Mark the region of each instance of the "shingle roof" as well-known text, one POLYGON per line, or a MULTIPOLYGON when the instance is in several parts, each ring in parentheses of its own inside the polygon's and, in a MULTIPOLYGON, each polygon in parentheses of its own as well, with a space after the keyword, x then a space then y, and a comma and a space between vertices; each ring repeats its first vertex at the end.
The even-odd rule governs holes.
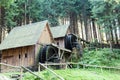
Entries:
POLYGON ((63 25, 59 26, 53 27, 50 28, 52 33, 54 39, 55 38, 64 37, 66 34, 69 27, 69 25, 63 25))
POLYGON ((13 48, 19 47, 32 45, 36 44, 41 34, 41 33, 46 25, 47 21, 48 22, 46 19, 45 21, 37 22, 38 23, 33 23, 26 25, 25 25, 18 27, 13 28, 11 31, 1 44, 0 46, 0 50, 8 49, 13 48))

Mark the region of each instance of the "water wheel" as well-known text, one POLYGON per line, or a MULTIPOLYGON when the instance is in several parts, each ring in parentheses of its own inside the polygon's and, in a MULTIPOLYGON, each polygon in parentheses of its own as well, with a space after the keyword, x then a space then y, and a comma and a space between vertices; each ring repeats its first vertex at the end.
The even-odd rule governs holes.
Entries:
POLYGON ((76 36, 72 34, 67 34, 69 35, 66 35, 64 40, 65 44, 65 48, 71 50, 72 50, 73 47, 75 47, 75 44, 73 44, 77 42, 77 37, 76 36))
POLYGON ((79 56, 82 56, 81 47, 80 43, 78 41, 77 35, 76 37, 74 34, 70 34, 66 35, 64 40, 65 44, 65 48, 71 50, 72 52, 73 48, 76 48, 77 51, 79 56))
POLYGON ((41 47, 39 55, 39 62, 44 63, 47 61, 48 62, 53 62, 57 60, 59 60, 58 54, 57 53, 57 49, 54 47, 50 45, 46 45, 42 47, 41 47))

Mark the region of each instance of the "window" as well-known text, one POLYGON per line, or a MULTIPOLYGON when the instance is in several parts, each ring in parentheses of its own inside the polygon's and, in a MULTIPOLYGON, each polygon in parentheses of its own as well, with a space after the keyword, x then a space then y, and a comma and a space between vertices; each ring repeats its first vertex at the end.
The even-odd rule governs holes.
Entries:
POLYGON ((25 58, 27 58, 27 53, 25 53, 25 58))
POLYGON ((21 56, 19 53, 19 58, 20 60, 21 56))
POLYGON ((58 47, 59 46, 59 42, 57 42, 58 47))

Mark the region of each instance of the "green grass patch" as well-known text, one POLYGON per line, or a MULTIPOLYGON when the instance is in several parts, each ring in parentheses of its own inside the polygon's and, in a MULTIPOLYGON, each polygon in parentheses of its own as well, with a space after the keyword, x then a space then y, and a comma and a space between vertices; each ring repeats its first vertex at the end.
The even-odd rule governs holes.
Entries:
POLYGON ((82 69, 69 69, 67 70, 63 70, 55 71, 62 76, 67 80, 119 80, 120 79, 120 75, 119 77, 120 73, 119 72, 115 72, 113 71, 109 72, 108 70, 104 70, 102 71, 99 69, 94 70, 96 69, 84 69, 86 70, 82 69))
POLYGON ((120 67, 120 49, 113 49, 113 51, 112 51, 108 48, 100 49, 96 49, 90 50, 86 48, 85 50, 84 48, 83 56, 81 60, 79 61, 82 63, 87 64, 100 65, 101 66, 102 65, 109 66, 113 66, 120 67))
MULTIPOLYGON (((103 69, 103 70, 97 68, 95 69, 96 68, 91 68, 79 69, 75 68, 77 69, 73 69, 59 70, 54 70, 55 72, 66 80, 120 80, 120 71, 116 70, 107 70, 103 69)), ((42 71, 40 72, 33 72, 35 73, 42 77, 44 80, 59 80, 57 77, 50 72, 48 71, 42 71)), ((23 80, 40 80, 38 79, 33 75, 28 72, 27 72, 22 75, 24 75, 23 80)), ((8 75, 14 74, 16 73, 3 73, 5 74, 1 74, 3 75, 10 76, 8 75)))
MULTIPOLYGON (((87 69, 73 69, 59 70, 54 70, 55 72, 66 80, 120 80, 120 76, 118 75, 120 75, 120 71, 116 71, 102 70, 101 72, 101 69, 94 69, 91 68, 87 69)), ((43 71, 39 73, 37 71, 36 74, 38 74, 44 78, 46 80, 60 80, 58 78, 48 71, 43 71)), ((29 73, 25 73, 24 79, 22 80, 37 80, 36 77, 35 77, 29 73)))

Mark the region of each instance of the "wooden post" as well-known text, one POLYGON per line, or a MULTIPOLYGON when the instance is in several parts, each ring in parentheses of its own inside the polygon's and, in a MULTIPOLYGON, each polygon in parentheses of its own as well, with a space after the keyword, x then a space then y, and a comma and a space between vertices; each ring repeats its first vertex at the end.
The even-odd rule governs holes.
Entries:
POLYGON ((77 68, 79 69, 79 64, 77 64, 77 68))
POLYGON ((103 70, 101 66, 101 71, 103 74, 103 70))
POLYGON ((97 67, 95 64, 95 71, 97 67))
MULTIPOLYGON (((47 63, 48 64, 49 63, 45 62, 46 67, 48 67, 47 63)), ((40 65, 40 64, 39 63, 39 65, 40 65)))
POLYGON ((40 72, 40 64, 38 64, 38 72, 40 72))
POLYGON ((68 64, 66 62, 66 66, 65 69, 67 69, 68 64))
POLYGON ((41 80, 45 80, 43 78, 33 72, 27 68, 23 66, 20 67, 22 68, 28 71, 28 72, 32 74, 41 80))
POLYGON ((83 65, 83 69, 85 69, 85 65, 83 65))
POLYGON ((111 71, 109 67, 109 73, 111 71))
POLYGON ((23 71, 21 67, 20 69, 20 80, 22 80, 22 75, 23 71))
POLYGON ((61 80, 65 80, 65 79, 57 74, 52 70, 47 67, 41 63, 39 63, 39 64, 52 73, 61 80))

